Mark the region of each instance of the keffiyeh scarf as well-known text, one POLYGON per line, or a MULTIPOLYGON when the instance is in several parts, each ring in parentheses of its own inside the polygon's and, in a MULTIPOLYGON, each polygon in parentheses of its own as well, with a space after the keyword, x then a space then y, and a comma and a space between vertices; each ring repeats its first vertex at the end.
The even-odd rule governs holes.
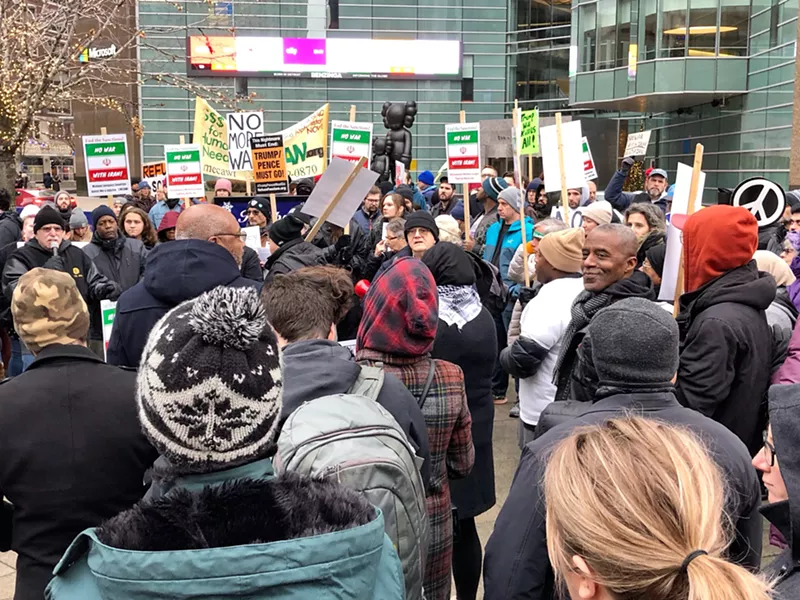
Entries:
POLYGON ((439 298, 439 318, 449 325, 456 325, 459 330, 467 323, 477 318, 483 308, 480 299, 474 286, 462 286, 446 285, 437 287, 439 298))

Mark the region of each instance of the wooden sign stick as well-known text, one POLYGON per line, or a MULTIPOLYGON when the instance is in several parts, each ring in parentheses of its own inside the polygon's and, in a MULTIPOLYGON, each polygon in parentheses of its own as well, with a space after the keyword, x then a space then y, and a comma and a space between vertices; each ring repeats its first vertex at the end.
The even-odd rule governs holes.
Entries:
POLYGON ((570 227, 568 197, 567 192, 565 166, 562 133, 562 116, 560 112, 555 114, 556 123, 557 147, 560 170, 560 180, 562 205, 564 214, 564 222, 569 228, 570 227))
MULTIPOLYGON (((183 198, 184 207, 184 211, 185 210, 189 208, 191 203, 189 198, 183 198)), ((185 144, 185 136, 180 134, 179 138, 179 142, 180 146, 185 144)), ((201 178, 202 180, 202 175, 201 178)))
MULTIPOLYGON (((702 164, 704 148, 703 144, 697 144, 696 147, 689 193, 689 199, 687 211, 687 215, 692 215, 695 211, 695 199, 698 193, 699 184, 700 175, 702 170, 702 164)), ((679 265, 678 276, 675 291, 673 311, 673 316, 676 318, 680 310, 679 301, 684 289, 684 253, 682 250, 679 265)))
MULTIPOLYGON (((523 269, 525 286, 529 288, 531 284, 528 264, 528 259, 527 238, 525 216, 525 191, 520 189, 520 201, 519 214, 523 251, 523 269)), ((513 128, 514 134, 512 142, 512 149, 515 167, 520 164, 518 152, 519 152, 519 141, 521 122, 521 116, 517 100, 515 100, 515 107, 513 111, 512 118, 513 128)), ((520 173, 514 173, 520 186, 522 185, 520 173)))
POLYGON ((334 196, 313 227, 308 233, 305 239, 306 242, 311 242, 319 231, 321 227, 326 221, 334 209, 355 179, 359 174, 361 170, 366 164, 366 157, 362 157, 355 166, 341 187, 334 196))
MULTIPOLYGON (((469 190, 467 184, 462 184, 462 191, 464 209, 465 237, 466 242, 471 240, 471 233, 470 229, 471 225, 471 219, 469 197, 469 190)), ((460 114, 460 123, 464 124, 466 120, 465 111, 461 109, 460 114)))
MULTIPOLYGON (((351 105, 349 113, 349 122, 355 122, 356 116, 356 105, 351 105)), ((350 235, 350 223, 348 222, 343 231, 343 235, 350 235)))
POLYGON ((271 223, 275 223, 278 220, 277 215, 277 205, 276 196, 273 192, 269 196, 270 201, 271 213, 271 223))

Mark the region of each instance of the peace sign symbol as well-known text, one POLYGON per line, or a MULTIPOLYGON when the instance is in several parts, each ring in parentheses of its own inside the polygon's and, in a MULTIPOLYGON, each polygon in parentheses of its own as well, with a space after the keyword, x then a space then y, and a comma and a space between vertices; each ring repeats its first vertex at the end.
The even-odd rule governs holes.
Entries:
POLYGON ((781 186, 774 182, 760 177, 755 177, 742 182, 734 191, 731 205, 748 209, 756 219, 760 228, 771 225, 776 222, 782 217, 786 204, 785 194, 781 186))

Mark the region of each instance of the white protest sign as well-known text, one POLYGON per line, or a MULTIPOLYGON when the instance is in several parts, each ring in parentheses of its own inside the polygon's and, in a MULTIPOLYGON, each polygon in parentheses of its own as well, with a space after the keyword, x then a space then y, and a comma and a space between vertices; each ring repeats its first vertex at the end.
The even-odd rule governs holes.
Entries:
POLYGON ((370 163, 372 151, 372 140, 373 124, 339 121, 332 120, 330 124, 331 132, 331 145, 330 156, 342 158, 356 164, 362 156, 367 158, 366 168, 370 168, 370 163))
MULTIPOLYGON (((681 257, 683 252, 682 232, 669 222, 667 232, 667 248, 662 276, 661 288, 658 299, 673 303, 676 290, 681 257)), ((678 163, 676 180, 672 202, 671 215, 688 214, 690 188, 692 175, 692 167, 682 163, 678 163)), ((694 200, 695 211, 700 209, 702 205, 702 196, 706 175, 701 170, 698 182, 697 194, 694 200)))
POLYGON ((624 157, 632 157, 645 156, 647 151, 652 130, 628 134, 624 157))
POLYGON ((201 149, 199 144, 184 144, 182 145, 164 145, 167 173, 167 192, 170 199, 179 198, 200 197, 205 195, 201 157, 201 149))
POLYGON ((263 112, 256 112, 227 113, 228 144, 230 168, 235 171, 253 171, 250 141, 252 137, 263 133, 263 112))
POLYGON ((163 188, 166 182, 166 164, 163 160, 158 162, 146 163, 142 163, 142 181, 145 181, 149 184, 152 191, 152 194, 155 198, 155 193, 163 188))
POLYGON ((113 134, 115 135, 82 136, 87 178, 88 195, 93 196, 120 195, 131 194, 131 189, 127 148, 127 139, 125 134, 113 134))
MULTIPOLYGON (((584 159, 582 149, 582 134, 580 121, 571 121, 562 123, 561 130, 564 165, 567 189, 581 188, 585 185, 586 179, 584 172, 584 159)), ((546 192, 561 192, 561 170, 559 162, 556 125, 540 128, 540 143, 542 150, 542 159, 546 192)))
POLYGON ((105 358, 107 359, 107 351, 110 340, 112 330, 115 316, 117 303, 107 300, 101 300, 100 304, 102 320, 102 328, 105 358))
POLYGON ((243 227, 242 230, 246 235, 245 245, 250 248, 257 251, 261 248, 261 244, 260 227, 256 226, 250 226, 248 227, 243 227))
POLYGON ((598 174, 593 159, 587 137, 582 137, 582 149, 584 165, 584 175, 587 182, 598 178, 598 174))
POLYGON ((399 161, 395 161, 395 185, 400 185, 405 183, 406 171, 405 164, 399 161))
POLYGON ((446 138, 446 153, 448 160, 448 178, 450 183, 457 183, 466 184, 480 182, 481 161, 480 154, 480 123, 445 124, 446 138))
MULTIPOLYGON (((303 207, 303 213, 318 218, 323 214, 331 201, 343 186, 355 167, 352 162, 339 158, 333 158, 303 207)), ((363 202, 369 190, 375 183, 380 174, 365 168, 362 168, 331 212, 327 218, 328 222, 343 228, 347 226, 358 208, 363 202)))
MULTIPOLYGON (((569 209, 570 228, 576 228, 581 227, 583 222, 582 209, 583 208, 579 207, 576 209, 569 209)), ((563 215, 563 208, 560 206, 552 206, 550 217, 564 222, 563 215)))

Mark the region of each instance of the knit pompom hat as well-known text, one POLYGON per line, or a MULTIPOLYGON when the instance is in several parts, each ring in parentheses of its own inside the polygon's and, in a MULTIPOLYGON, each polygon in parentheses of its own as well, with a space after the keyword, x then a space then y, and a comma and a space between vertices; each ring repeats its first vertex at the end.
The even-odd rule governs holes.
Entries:
POLYGON ((204 473, 222 470, 270 456, 274 453, 282 395, 282 369, 277 337, 269 323, 257 292, 251 288, 230 288, 221 286, 183 303, 166 314, 151 331, 142 357, 137 384, 137 406, 143 431, 157 450, 168 459, 176 473, 204 473))

